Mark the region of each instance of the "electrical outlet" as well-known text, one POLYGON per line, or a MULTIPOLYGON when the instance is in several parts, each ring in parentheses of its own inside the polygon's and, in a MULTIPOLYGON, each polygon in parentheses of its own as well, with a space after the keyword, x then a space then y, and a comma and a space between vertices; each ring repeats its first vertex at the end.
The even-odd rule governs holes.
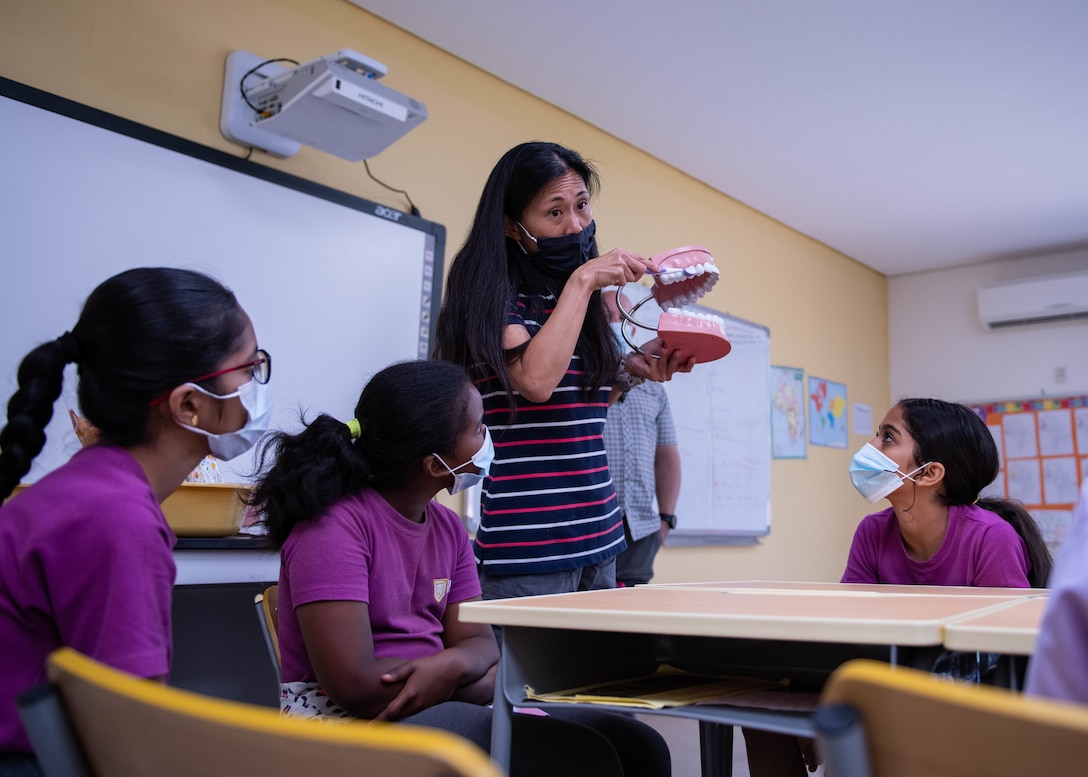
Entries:
POLYGON ((1055 368, 1054 373, 1054 379, 1055 383, 1061 384, 1066 381, 1066 366, 1060 366, 1055 368))

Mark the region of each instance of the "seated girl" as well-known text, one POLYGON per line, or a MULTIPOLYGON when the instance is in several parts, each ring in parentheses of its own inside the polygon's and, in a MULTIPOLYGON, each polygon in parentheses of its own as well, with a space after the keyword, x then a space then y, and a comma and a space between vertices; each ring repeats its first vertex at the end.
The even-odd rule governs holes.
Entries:
POLYGON ((893 406, 881 423, 874 439, 856 454, 851 465, 851 480, 871 504, 887 497, 891 507, 865 517, 856 530, 842 582, 998 587, 1045 587, 1053 561, 1033 517, 1017 502, 979 495, 999 475, 999 457, 993 438, 983 419, 965 406, 934 399, 906 399, 893 406))
MULTIPOLYGON (((279 434, 269 439, 260 456, 262 470, 251 501, 264 514, 273 546, 280 550, 279 637, 282 661, 282 709, 287 715, 330 719, 352 717, 438 727, 466 737, 485 750, 490 748, 491 710, 499 652, 491 626, 459 622, 459 604, 480 599, 481 590, 467 534, 457 514, 431 500, 442 487, 456 494, 486 477, 494 451, 483 417, 482 399, 461 367, 438 360, 394 364, 375 375, 364 389, 348 424, 321 414, 296 435, 279 434)), ((668 746, 654 730, 630 718, 591 710, 565 710, 552 716, 514 715, 511 774, 669 775, 668 746)))
MULTIPOLYGON (((992 435, 983 420, 966 406, 933 399, 905 399, 892 407, 879 426, 873 441, 854 454, 850 469, 851 480, 858 492, 872 504, 886 498, 891 507, 865 517, 857 528, 841 582, 850 583, 1006 587, 1045 587, 1053 561, 1034 520, 1019 503, 999 498, 980 497, 980 492, 993 482, 999 471, 998 453, 992 435)), ((817 761, 810 741, 745 728, 751 775, 803 775, 805 766, 814 771, 817 761)), ((913 657, 912 661, 945 674, 979 681, 997 657, 939 651, 932 655, 913 657)))
POLYGON ((138 267, 113 276, 93 290, 72 330, 31 350, 18 369, 18 389, 8 402, 7 423, 0 433, 0 501, 9 496, 45 445, 45 430, 61 392, 66 364, 77 364, 79 408, 97 431, 97 439, 0 508, 0 775, 35 774, 39 769, 15 707, 17 695, 46 680, 45 657, 61 646, 71 647, 108 665, 144 678, 166 678, 172 656, 171 599, 176 570, 172 553, 175 538, 159 506, 209 453, 227 460, 250 448, 267 426, 271 410, 265 387, 271 372, 267 353, 258 350, 253 326, 232 292, 205 275, 180 269, 138 267))

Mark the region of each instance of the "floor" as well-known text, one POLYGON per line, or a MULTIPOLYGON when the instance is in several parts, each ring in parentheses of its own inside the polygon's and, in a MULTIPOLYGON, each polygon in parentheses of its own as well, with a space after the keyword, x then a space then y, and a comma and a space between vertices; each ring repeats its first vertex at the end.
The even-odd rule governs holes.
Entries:
MULTIPOLYGON (((672 777, 701 777, 700 748, 698 726, 698 722, 692 719, 651 715, 638 715, 639 719, 656 729, 668 742, 672 759, 672 777)), ((732 773, 732 777, 750 777, 743 739, 739 729, 735 729, 732 773)), ((822 766, 814 773, 814 777, 822 777, 824 771, 822 766)))
MULTIPOLYGON (((698 722, 693 719, 652 715, 638 715, 639 720, 656 729, 668 742, 673 766, 672 777, 701 777, 700 747, 698 722)), ((749 777, 749 771, 742 737, 738 729, 734 729, 733 777, 749 777)))

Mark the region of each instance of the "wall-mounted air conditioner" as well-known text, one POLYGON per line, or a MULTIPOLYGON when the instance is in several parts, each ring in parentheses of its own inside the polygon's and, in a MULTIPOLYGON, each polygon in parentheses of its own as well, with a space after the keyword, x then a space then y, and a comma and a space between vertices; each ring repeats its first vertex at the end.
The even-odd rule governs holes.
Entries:
POLYGON ((1088 271, 1055 275, 1027 278, 984 286, 978 289, 978 304, 980 320, 988 329, 1076 319, 1088 319, 1088 271))

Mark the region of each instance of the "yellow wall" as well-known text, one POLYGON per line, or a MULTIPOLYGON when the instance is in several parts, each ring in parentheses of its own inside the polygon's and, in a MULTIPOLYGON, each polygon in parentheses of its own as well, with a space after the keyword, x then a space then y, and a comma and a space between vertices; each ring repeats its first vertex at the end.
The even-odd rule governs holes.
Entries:
MULTIPOLYGON (((604 188, 595 208, 602 248, 621 246, 646 255, 689 243, 709 246, 724 276, 704 304, 770 327, 773 362, 848 384, 849 401, 871 404, 877 421, 889 405, 886 281, 882 275, 700 183, 664 163, 341 0, 35 0, 0 0, 0 75, 64 96, 228 152, 244 153, 220 135, 218 125, 225 56, 236 49, 302 61, 350 47, 387 64, 387 84, 425 103, 431 118, 370 163, 376 176, 407 190, 426 218, 446 225, 448 232, 447 261, 463 239, 488 171, 506 149, 524 140, 547 139, 574 147, 599 165, 604 188)), ((851 489, 846 473, 851 451, 812 447, 806 460, 774 461, 772 475, 772 534, 755 548, 665 549, 658 560, 656 581, 764 578, 837 581, 854 527, 868 507, 851 489)), ((405 201, 368 180, 362 167, 305 147, 296 157, 281 161, 257 153, 256 161, 403 210, 405 201)), ((851 450, 865 439, 851 436, 851 450)))

